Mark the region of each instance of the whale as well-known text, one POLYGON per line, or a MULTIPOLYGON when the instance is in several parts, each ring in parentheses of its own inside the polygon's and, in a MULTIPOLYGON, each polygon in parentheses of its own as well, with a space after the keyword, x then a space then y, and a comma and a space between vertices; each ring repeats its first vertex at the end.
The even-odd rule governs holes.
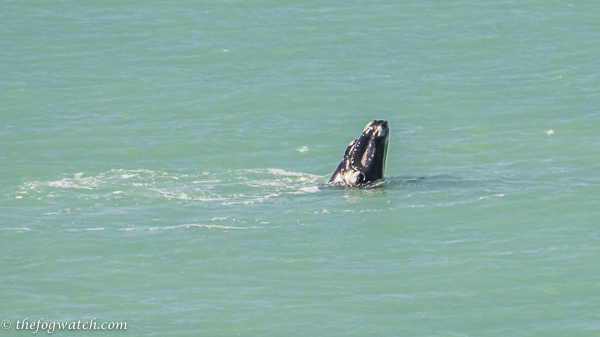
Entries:
POLYGON ((385 169, 389 137, 389 129, 388 122, 384 120, 373 120, 366 125, 358 139, 352 141, 347 147, 342 160, 328 182, 328 184, 335 185, 340 185, 350 187, 360 187, 384 178, 385 169))

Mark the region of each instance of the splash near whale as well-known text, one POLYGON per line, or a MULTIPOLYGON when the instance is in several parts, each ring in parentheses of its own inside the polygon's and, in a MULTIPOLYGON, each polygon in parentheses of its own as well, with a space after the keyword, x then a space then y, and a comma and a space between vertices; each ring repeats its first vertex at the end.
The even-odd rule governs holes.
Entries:
POLYGON ((384 120, 373 120, 367 124, 359 138, 350 143, 345 152, 343 159, 329 180, 329 184, 337 184, 351 187, 355 187, 367 184, 383 178, 385 169, 386 160, 389 137, 389 131, 388 122, 384 120))

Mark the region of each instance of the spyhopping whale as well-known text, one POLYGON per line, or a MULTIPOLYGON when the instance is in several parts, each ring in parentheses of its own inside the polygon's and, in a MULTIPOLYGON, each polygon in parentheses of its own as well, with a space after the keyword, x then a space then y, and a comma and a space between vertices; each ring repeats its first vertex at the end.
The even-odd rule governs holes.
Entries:
POLYGON ((383 178, 385 169, 386 160, 389 136, 389 131, 388 122, 384 120, 373 120, 367 124, 359 138, 350 143, 345 152, 343 159, 329 180, 329 184, 338 184, 346 186, 354 187, 366 184, 383 178))

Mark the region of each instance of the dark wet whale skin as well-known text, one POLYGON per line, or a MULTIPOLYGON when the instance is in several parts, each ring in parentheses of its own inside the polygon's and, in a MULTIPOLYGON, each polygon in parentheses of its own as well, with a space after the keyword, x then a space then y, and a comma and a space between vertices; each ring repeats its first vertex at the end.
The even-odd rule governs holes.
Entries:
POLYGON ((329 180, 329 184, 339 184, 353 187, 363 185, 383 178, 385 170, 387 151, 389 136, 389 129, 387 121, 383 120, 373 120, 367 124, 359 138, 350 143, 346 150, 343 159, 329 180))

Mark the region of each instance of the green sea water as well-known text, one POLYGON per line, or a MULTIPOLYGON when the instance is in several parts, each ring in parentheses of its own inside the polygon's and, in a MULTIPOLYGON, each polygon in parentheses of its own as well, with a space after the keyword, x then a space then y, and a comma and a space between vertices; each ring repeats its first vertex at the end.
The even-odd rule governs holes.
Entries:
POLYGON ((0 335, 21 336, 34 332, 15 329, 18 320, 127 322, 127 331, 54 330, 53 335, 206 336, 600 336, 600 130, 600 3, 591 0, 543 1, 257 1, 0 1, 0 319, 11 323, 0 335), (325 185, 349 144, 372 119, 388 119, 391 131, 385 182, 371 189, 347 189, 325 185))

